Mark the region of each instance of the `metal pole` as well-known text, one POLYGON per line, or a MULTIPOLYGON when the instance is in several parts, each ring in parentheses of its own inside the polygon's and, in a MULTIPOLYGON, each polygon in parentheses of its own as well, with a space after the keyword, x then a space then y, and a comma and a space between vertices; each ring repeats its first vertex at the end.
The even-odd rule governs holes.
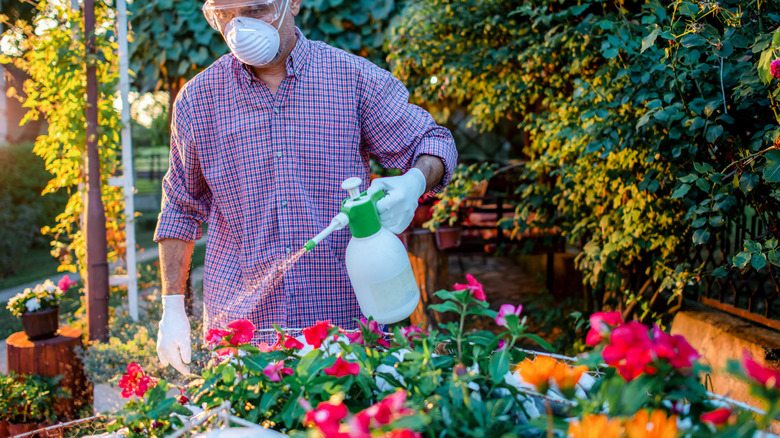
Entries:
POLYGON ((126 0, 117 0, 117 24, 119 67, 119 88, 122 102, 121 115, 122 126, 121 136, 122 146, 123 180, 125 207, 126 259, 128 280, 127 285, 130 316, 134 321, 138 321, 138 299, 136 254, 134 196, 133 191, 134 183, 133 160, 133 152, 130 119, 128 60, 128 32, 126 0))
POLYGON ((88 187, 86 211, 86 225, 87 281, 86 285, 87 297, 88 331, 90 340, 108 341, 108 313, 109 281, 107 255, 106 218, 101 193, 101 182, 100 159, 98 149, 98 91, 95 61, 96 57, 94 0, 84 0, 84 19, 86 55, 87 60, 86 73, 86 121, 87 181, 88 187))

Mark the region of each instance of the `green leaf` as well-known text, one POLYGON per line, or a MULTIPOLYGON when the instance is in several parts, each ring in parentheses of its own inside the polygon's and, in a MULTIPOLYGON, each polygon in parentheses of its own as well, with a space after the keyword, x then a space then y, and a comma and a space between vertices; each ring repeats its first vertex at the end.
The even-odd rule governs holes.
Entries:
POLYGON ((458 313, 462 311, 462 307, 456 303, 451 301, 447 301, 440 304, 431 305, 427 307, 432 310, 438 312, 454 312, 458 313))
POLYGON ((751 254, 747 252, 743 251, 734 256, 732 260, 732 264, 737 267, 741 269, 745 267, 751 260, 751 254))
POLYGON ((765 181, 771 183, 775 183, 780 182, 780 161, 767 161, 763 173, 763 177, 765 181))
POLYGON ((697 179, 696 184, 701 190, 705 192, 709 192, 710 188, 710 186, 708 182, 704 179, 697 179))
POLYGON ((698 229, 694 232, 693 239, 694 244, 698 245, 703 244, 709 241, 710 237, 710 232, 706 229, 698 229))
POLYGON ((603 56, 608 59, 612 59, 618 56, 619 52, 619 48, 612 47, 603 52, 603 56))
POLYGON ((682 15, 693 17, 697 15, 699 11, 699 6, 695 4, 688 2, 681 2, 678 8, 678 12, 682 15))
POLYGON ((761 243, 750 239, 746 239, 744 243, 745 249, 750 252, 753 253, 761 252, 763 249, 763 247, 761 243))
POLYGON ((728 41, 724 41, 721 43, 721 47, 715 47, 714 51, 717 56, 724 58, 730 57, 734 50, 734 46, 728 41))
POLYGON ((674 191, 671 197, 672 199, 676 199, 681 197, 688 193, 692 185, 688 184, 682 184, 674 191))
POLYGON ((767 260, 766 255, 763 253, 757 253, 752 255, 751 261, 751 265, 752 265, 754 269, 759 270, 766 266, 767 260))
POLYGON ((641 48, 640 53, 642 53, 655 44, 655 42, 660 32, 660 28, 656 24, 651 33, 646 36, 646 37, 642 39, 642 44, 641 48))
POLYGON ((728 273, 728 266, 723 265, 718 267, 711 272, 710 275, 717 278, 725 278, 728 273))
POLYGON ((692 222, 691 226, 694 228, 699 228, 703 226, 707 223, 707 218, 705 217, 701 217, 692 222))
POLYGON ((539 336, 535 334, 531 333, 523 333, 518 337, 522 337, 530 339, 537 343, 541 347, 545 350, 550 352, 554 351, 553 347, 545 340, 539 336))
POLYGON ((715 216, 714 216, 709 219, 709 223, 712 227, 717 228, 722 227, 725 222, 725 221, 723 217, 719 215, 715 216))
POLYGON ((707 130, 706 138, 709 143, 715 143, 722 134, 725 129, 720 125, 711 125, 707 130))
POLYGON ((746 194, 753 190, 758 186, 760 179, 758 175, 754 173, 746 172, 739 178, 739 187, 742 192, 746 194))
POLYGON ((501 381, 503 377, 509 370, 509 358, 507 355, 499 353, 494 353, 491 357, 489 363, 489 371, 494 381, 501 381))
POLYGON ((683 46, 683 47, 688 48, 700 46, 706 43, 706 40, 700 36, 696 34, 688 34, 681 39, 680 42, 683 46))

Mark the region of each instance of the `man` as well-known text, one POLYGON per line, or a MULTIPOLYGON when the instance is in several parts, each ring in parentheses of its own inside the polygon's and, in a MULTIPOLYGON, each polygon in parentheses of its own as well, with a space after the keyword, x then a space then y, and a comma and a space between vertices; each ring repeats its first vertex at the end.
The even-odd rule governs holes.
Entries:
MULTIPOLYGON (((437 190, 448 183, 457 158, 453 137, 423 110, 408 103, 408 92, 395 77, 364 59, 306 38, 294 25, 294 17, 300 12, 301 0, 208 0, 202 9, 211 26, 222 33, 231 51, 185 85, 176 100, 172 128, 170 167, 163 181, 164 196, 155 239, 159 242, 163 285, 163 311, 158 336, 157 352, 163 366, 169 363, 182 373, 188 372, 191 338, 182 295, 195 239, 201 238, 200 223, 209 222, 203 289, 206 329, 220 327, 236 319, 249 318, 259 329, 307 327, 325 319, 344 328, 355 328, 361 313, 344 266, 345 249, 351 234, 347 229, 334 233, 294 264, 289 259, 336 216, 346 195, 339 185, 347 178, 360 176, 365 191, 369 175, 369 154, 373 154, 385 168, 409 169, 401 176, 376 179, 371 186, 388 194, 378 205, 383 226, 398 234, 410 223, 419 197, 428 190, 437 190)), ((253 344, 264 339, 256 334, 253 344)))

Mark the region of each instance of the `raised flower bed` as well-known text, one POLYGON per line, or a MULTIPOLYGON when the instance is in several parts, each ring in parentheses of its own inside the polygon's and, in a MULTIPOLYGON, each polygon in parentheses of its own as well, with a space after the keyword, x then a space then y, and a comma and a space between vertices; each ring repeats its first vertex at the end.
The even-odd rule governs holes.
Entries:
POLYGON ((359 331, 346 332, 324 321, 304 329, 297 339, 278 328, 276 344, 248 345, 255 328, 247 321, 236 321, 223 330, 213 330, 206 336, 214 355, 202 375, 192 375, 177 397, 165 397, 171 385, 145 375, 134 365, 120 383, 131 399, 109 427, 130 436, 177 436, 209 428, 210 423, 192 414, 215 409, 227 410, 237 420, 298 437, 511 437, 515 436, 644 437, 752 436, 780 413, 780 374, 746 356, 731 365, 733 372, 750 382, 756 395, 767 402, 766 411, 740 410, 713 398, 701 381, 707 369, 697 362, 698 354, 683 338, 634 322, 623 322, 618 313, 594 314, 587 342, 596 348, 576 359, 520 349, 529 341, 549 349, 547 342, 529 332, 520 306, 506 304, 497 312, 489 309, 481 285, 472 277, 467 285, 436 293, 445 302, 435 306, 438 312, 455 312, 456 321, 426 332, 418 327, 394 327, 391 334, 380 332, 376 322, 363 320, 359 331), (493 317, 501 332, 463 331, 466 318, 493 317))

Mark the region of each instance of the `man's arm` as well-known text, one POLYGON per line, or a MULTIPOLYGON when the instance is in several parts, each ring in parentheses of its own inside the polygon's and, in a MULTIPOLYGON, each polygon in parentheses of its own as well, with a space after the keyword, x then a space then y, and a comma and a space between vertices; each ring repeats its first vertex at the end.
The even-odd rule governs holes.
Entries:
POLYGON ((159 241, 159 254, 161 270, 162 284, 162 292, 163 296, 170 295, 180 295, 184 294, 188 272, 194 247, 194 242, 189 242, 182 240, 170 238, 159 241))
POLYGON ((445 173, 445 167, 443 161, 437 156, 423 154, 419 156, 414 166, 422 172, 426 181, 426 192, 432 190, 441 183, 445 173))

